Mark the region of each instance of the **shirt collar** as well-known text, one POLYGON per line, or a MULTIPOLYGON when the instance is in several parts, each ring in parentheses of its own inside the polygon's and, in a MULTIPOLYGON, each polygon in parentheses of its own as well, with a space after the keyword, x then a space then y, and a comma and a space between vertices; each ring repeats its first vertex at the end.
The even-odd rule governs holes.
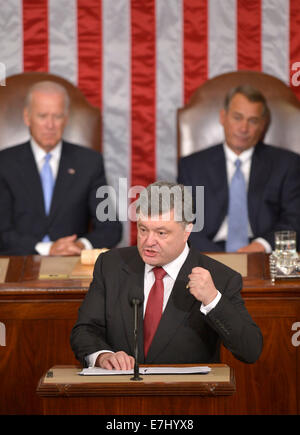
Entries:
POLYGON ((232 150, 227 144, 225 141, 224 145, 224 149, 226 160, 228 160, 234 164, 237 158, 242 162, 242 164, 251 159, 254 151, 254 147, 251 147, 251 148, 244 151, 239 155, 235 154, 232 150))
MULTIPOLYGON (((47 153, 39 146, 32 136, 30 142, 32 151, 37 162, 42 161, 47 153)), ((51 154, 54 159, 58 161, 60 159, 62 148, 62 141, 61 141, 51 150, 51 154)))
MULTIPOLYGON (((179 272, 187 257, 189 253, 189 248, 187 244, 186 242, 186 244, 183 251, 182 252, 179 256, 169 263, 163 266, 164 269, 171 278, 175 281, 179 272)), ((145 264, 145 272, 147 273, 151 271, 154 267, 153 265, 145 264)))

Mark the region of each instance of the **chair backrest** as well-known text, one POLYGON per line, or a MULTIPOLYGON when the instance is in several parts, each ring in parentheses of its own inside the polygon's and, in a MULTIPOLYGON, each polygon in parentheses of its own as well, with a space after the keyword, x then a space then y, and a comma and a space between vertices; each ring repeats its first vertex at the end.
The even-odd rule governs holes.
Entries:
POLYGON ((21 143, 29 139, 29 133, 28 128, 23 121, 23 112, 25 101, 25 97, 29 88, 36 82, 47 80, 58 82, 65 87, 70 97, 70 108, 69 119, 64 132, 63 138, 68 141, 100 151, 101 151, 101 114, 99 109, 92 106, 78 88, 66 80, 53 74, 34 72, 12 75, 6 79, 6 86, 0 86, 0 150, 7 147, 21 143))
POLYGON ((300 153, 300 103, 291 89, 280 80, 270 75, 261 72, 243 71, 237 71, 220 75, 207 81, 195 91, 187 105, 182 108, 178 109, 177 115, 178 137, 178 156, 182 157, 224 141, 223 128, 219 121, 219 112, 222 107, 226 93, 232 88, 239 85, 248 83, 262 92, 267 100, 271 115, 270 125, 264 138, 266 143, 292 150, 296 152, 300 153))

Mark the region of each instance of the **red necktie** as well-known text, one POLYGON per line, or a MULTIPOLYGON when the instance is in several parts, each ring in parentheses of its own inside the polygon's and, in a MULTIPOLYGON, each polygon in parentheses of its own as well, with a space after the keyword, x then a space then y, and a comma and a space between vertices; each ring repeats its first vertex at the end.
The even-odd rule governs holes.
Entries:
POLYGON ((147 353, 161 318, 163 306, 164 289, 163 278, 166 274, 166 271, 161 267, 156 267, 152 269, 155 275, 155 281, 150 291, 147 303, 146 310, 144 318, 144 354, 146 358, 147 353))

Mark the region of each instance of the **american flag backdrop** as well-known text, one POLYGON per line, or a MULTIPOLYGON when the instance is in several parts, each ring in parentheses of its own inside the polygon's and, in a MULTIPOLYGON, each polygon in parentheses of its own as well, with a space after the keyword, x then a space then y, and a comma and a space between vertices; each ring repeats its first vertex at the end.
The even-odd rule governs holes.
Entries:
MULTIPOLYGON (((176 132, 176 110, 185 104, 195 89, 208 79, 226 72, 245 69, 262 71, 274 75, 290 85, 300 98, 300 87, 292 77, 295 72, 293 68, 300 59, 300 0, 0 0, 0 62, 5 64, 7 76, 26 71, 46 71, 63 77, 79 87, 91 103, 101 109, 103 117, 103 151, 109 183, 118 189, 120 177, 127 180, 127 187, 138 185, 144 186, 158 179, 175 180, 177 155, 176 132)), ((125 223, 124 245, 134 243, 134 234, 129 223, 125 223)), ((119 193, 122 198, 128 195, 123 186, 119 193)))

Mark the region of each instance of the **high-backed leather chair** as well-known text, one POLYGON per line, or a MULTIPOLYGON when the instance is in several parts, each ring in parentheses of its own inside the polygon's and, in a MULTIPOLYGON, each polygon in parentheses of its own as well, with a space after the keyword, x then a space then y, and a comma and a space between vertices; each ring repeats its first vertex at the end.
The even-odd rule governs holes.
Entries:
POLYGON ((6 79, 6 86, 0 86, 0 150, 4 148, 24 142, 29 139, 29 133, 28 128, 23 121, 23 112, 27 91, 34 83, 45 80, 49 80, 57 82, 65 87, 70 97, 70 108, 69 119, 63 137, 65 140, 97 150, 101 152, 101 114, 99 109, 91 105, 78 88, 66 80, 58 76, 52 74, 36 72, 31 72, 11 76, 6 79))
POLYGON ((280 80, 268 74, 259 72, 245 71, 239 71, 220 75, 207 81, 195 91, 187 105, 179 109, 177 114, 178 128, 178 151, 179 157, 183 157, 192 153, 216 144, 221 143, 224 139, 223 128, 219 122, 219 114, 220 110, 223 106, 225 96, 229 89, 239 85, 248 83, 262 92, 267 100, 270 111, 270 120, 269 127, 264 138, 265 143, 285 148, 300 153, 300 102, 290 88, 280 80))

